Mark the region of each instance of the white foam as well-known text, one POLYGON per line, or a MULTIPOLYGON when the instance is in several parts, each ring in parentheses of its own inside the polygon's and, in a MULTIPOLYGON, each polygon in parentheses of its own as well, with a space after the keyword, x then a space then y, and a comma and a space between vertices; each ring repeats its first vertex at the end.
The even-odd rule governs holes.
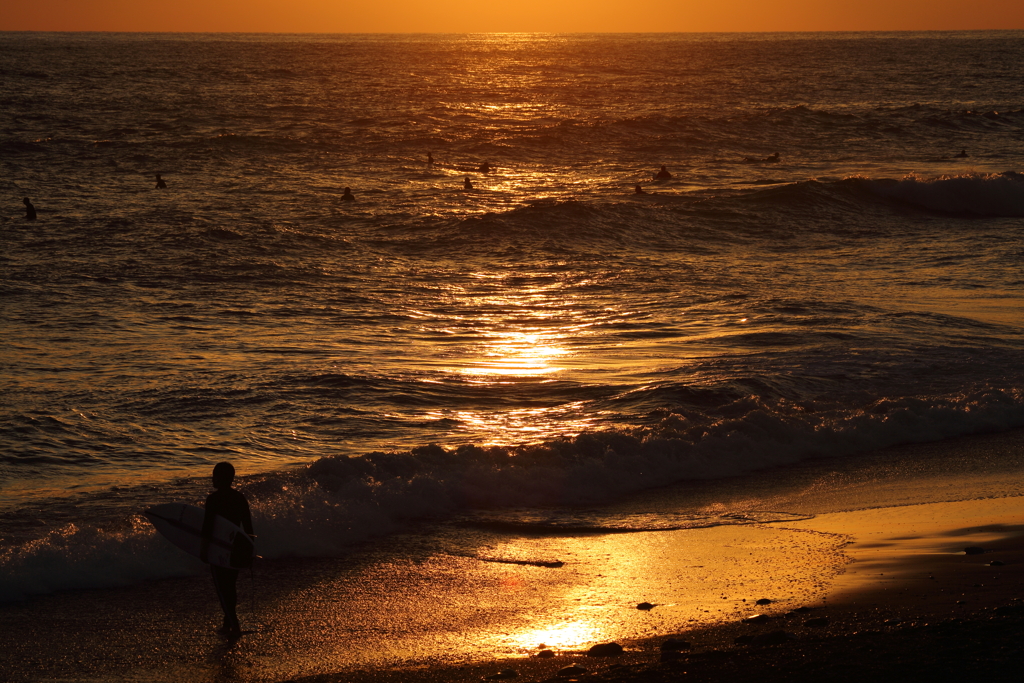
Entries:
MULTIPOLYGON (((856 410, 824 410, 812 412, 749 397, 719 414, 672 414, 650 428, 584 434, 576 438, 516 449, 465 447, 448 450, 433 445, 404 453, 374 453, 355 458, 323 457, 299 471, 268 475, 239 485, 252 501, 260 556, 270 559, 298 556, 338 556, 356 543, 395 532, 412 520, 442 518, 464 510, 595 504, 632 492, 687 479, 708 479, 740 475, 813 457, 841 457, 903 443, 936 441, 951 437, 1024 427, 1024 391, 993 389, 940 397, 882 399, 856 410)), ((133 514, 126 529, 115 531, 69 525, 0 554, 0 601, 61 590, 128 585, 139 581, 200 573, 204 566, 166 543, 139 514, 133 514)))

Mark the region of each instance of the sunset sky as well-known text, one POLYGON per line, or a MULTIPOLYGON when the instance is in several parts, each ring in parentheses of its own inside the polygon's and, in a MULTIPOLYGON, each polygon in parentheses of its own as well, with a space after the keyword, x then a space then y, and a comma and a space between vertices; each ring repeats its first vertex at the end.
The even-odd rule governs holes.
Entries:
POLYGON ((136 0, 7 0, 0 12, 0 30, 69 31, 270 32, 636 32, 904 30, 1024 29, 1024 2, 1020 0, 988 0, 968 6, 961 0, 656 0, 629 3, 621 0, 378 0, 363 3, 334 0, 168 0, 159 3, 136 0))

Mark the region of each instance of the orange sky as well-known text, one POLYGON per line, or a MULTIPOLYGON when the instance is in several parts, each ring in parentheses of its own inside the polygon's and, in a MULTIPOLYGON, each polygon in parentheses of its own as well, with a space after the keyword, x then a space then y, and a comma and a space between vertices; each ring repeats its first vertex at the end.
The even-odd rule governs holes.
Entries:
POLYGON ((0 30, 83 31, 312 32, 630 32, 750 31, 1024 29, 1024 0, 987 0, 968 4, 961 0, 648 0, 637 2, 622 0, 326 0, 5 0, 0 11, 0 30))

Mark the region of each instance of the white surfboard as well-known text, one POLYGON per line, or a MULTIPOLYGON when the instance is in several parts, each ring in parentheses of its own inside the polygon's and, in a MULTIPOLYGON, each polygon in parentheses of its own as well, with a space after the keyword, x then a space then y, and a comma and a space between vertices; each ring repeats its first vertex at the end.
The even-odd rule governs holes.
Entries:
MULTIPOLYGON (((145 511, 145 515, 161 534, 179 548, 196 557, 200 557, 202 538, 202 527, 205 514, 204 510, 195 506, 178 503, 169 503, 155 506, 145 511)), ((219 515, 215 517, 212 537, 207 556, 207 563, 217 566, 238 569, 249 567, 255 557, 255 548, 254 537, 249 535, 238 525, 219 515)))

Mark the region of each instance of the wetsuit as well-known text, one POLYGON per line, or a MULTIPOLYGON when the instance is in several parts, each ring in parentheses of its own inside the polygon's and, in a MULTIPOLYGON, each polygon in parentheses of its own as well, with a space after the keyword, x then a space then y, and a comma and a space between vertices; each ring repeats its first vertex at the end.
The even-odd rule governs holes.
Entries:
MULTIPOLYGON (((253 534, 251 515, 248 503, 244 495, 231 487, 218 489, 208 496, 205 506, 205 514, 202 533, 204 539, 211 539, 215 516, 219 515, 232 522, 239 525, 249 534, 253 534)), ((240 627, 236 611, 237 601, 237 593, 236 584, 239 570, 211 565, 211 570, 215 587, 225 614, 224 628, 230 631, 239 631, 240 627)))

